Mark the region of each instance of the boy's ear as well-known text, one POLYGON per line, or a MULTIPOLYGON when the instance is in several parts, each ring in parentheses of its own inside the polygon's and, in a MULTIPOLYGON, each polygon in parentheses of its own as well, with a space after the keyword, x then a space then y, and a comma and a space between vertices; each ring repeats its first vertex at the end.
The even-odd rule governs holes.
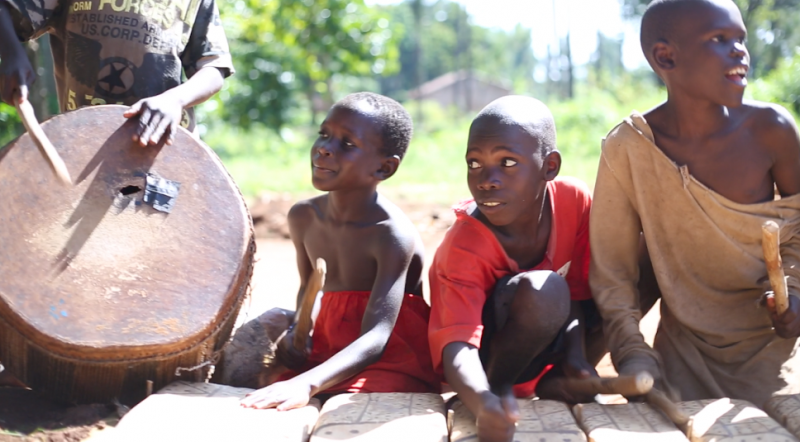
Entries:
POLYGON ((385 180, 389 178, 394 175, 398 168, 400 163, 400 157, 397 155, 391 155, 393 156, 386 157, 382 160, 380 169, 377 170, 375 176, 380 180, 385 180))
POLYGON ((661 71, 669 71, 675 68, 675 52, 673 46, 667 42, 659 39, 653 46, 650 53, 654 66, 661 71))
POLYGON ((545 174, 545 180, 550 181, 556 178, 560 170, 562 160, 559 150, 553 150, 544 158, 543 167, 545 174))

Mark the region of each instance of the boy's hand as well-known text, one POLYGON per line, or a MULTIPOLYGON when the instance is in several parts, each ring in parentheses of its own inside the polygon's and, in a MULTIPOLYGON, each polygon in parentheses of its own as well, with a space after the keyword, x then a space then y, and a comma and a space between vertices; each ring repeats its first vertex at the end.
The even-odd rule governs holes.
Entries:
POLYGON ((495 395, 491 393, 486 393, 482 399, 480 409, 476 417, 476 423, 479 442, 508 442, 512 441, 516 428, 516 424, 519 419, 519 411, 516 399, 511 391, 507 394, 500 396, 495 395))
POLYGON ((0 99, 10 105, 15 107, 15 96, 21 96, 21 101, 26 101, 28 98, 28 86, 35 82, 36 76, 24 50, 21 51, 13 51, 7 56, 0 60, 0 99))
POLYGON ((279 412, 302 407, 308 404, 311 398, 311 386, 296 377, 286 381, 276 383, 248 394, 240 403, 242 407, 261 409, 276 408, 279 412))
POLYGON ((788 295, 789 307, 783 314, 779 315, 776 309, 776 305, 773 294, 766 295, 766 306, 770 314, 771 319, 777 335, 783 338, 788 339, 800 337, 800 299, 793 295, 788 295))
MULTIPOLYGON (((310 354, 310 346, 303 351, 299 351, 293 347, 294 335, 294 328, 293 326, 288 329, 286 333, 278 342, 276 348, 276 358, 281 364, 288 368, 299 372, 305 364, 310 354)), ((311 338, 308 339, 309 345, 311 342, 311 338)))
POLYGON ((591 366, 582 353, 576 354, 571 354, 566 357, 564 361, 564 373, 567 377, 572 378, 584 379, 591 377, 597 377, 598 375, 595 367, 591 366))
POLYGON ((163 140, 167 145, 171 145, 174 141, 178 126, 182 120, 183 107, 169 96, 169 91, 163 94, 141 100, 132 105, 124 114, 127 119, 139 115, 138 129, 133 137, 133 141, 138 141, 141 146, 156 145, 163 140))

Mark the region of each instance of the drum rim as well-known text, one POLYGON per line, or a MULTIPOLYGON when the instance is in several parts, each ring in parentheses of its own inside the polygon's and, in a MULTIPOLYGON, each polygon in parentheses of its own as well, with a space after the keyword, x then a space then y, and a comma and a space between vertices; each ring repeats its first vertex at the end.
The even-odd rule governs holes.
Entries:
MULTIPOLYGON (((104 363, 146 360, 166 358, 192 351, 200 344, 219 332, 236 312, 250 290, 250 283, 255 260, 255 238, 252 218, 240 189, 222 163, 218 155, 204 142, 183 127, 177 128, 197 142, 215 164, 224 172, 224 176, 235 191, 239 198, 243 217, 246 246, 237 271, 226 293, 225 302, 221 304, 217 314, 208 326, 190 335, 185 335, 178 341, 138 345, 120 345, 111 347, 99 347, 62 341, 42 332, 32 325, 0 298, 0 321, 4 322, 20 335, 27 345, 33 345, 41 351, 62 359, 83 363, 104 363), (229 296, 236 290, 235 296, 229 296)), ((127 109, 127 106, 115 105, 101 105, 86 107, 56 115, 42 123, 64 118, 67 115, 80 112, 89 112, 103 108, 112 108, 127 109)), ((27 131, 0 149, 0 160, 24 137, 30 137, 27 131)))

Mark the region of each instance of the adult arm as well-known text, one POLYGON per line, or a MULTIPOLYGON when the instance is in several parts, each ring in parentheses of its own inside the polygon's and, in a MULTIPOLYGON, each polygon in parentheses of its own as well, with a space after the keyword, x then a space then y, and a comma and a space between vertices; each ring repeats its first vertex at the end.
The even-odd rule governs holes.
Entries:
POLYGON ((412 238, 399 238, 393 233, 383 233, 383 238, 374 241, 377 274, 362 321, 361 334, 356 340, 322 364, 287 381, 278 383, 252 393, 242 404, 256 408, 267 408, 276 407, 280 410, 286 410, 306 405, 311 397, 357 374, 380 359, 395 325, 403 299, 407 269, 412 257, 414 242, 412 238), (397 244, 397 247, 387 247, 386 244, 397 244), (386 239, 387 235, 392 235, 391 239, 386 239))
POLYGON ((34 82, 36 77, 26 53, 16 34, 9 6, 4 1, 0 0, 0 99, 13 106, 15 95, 22 94, 23 101, 27 99, 27 88, 22 86, 28 86, 34 82))
POLYGON ((616 139, 610 135, 604 144, 597 177, 590 220, 591 263, 589 280, 595 300, 604 320, 605 338, 615 366, 620 374, 634 374, 645 369, 658 379, 661 375, 659 360, 657 354, 645 341, 639 329, 639 323, 642 317, 639 307, 639 296, 637 285, 639 277, 638 258, 639 235, 642 230, 640 219, 618 177, 625 178, 625 174, 629 175, 627 160, 619 161, 619 170, 611 170, 606 150, 610 143, 617 143, 616 139))
POLYGON ((221 89, 223 84, 224 74, 219 68, 208 66, 198 71, 184 83, 155 96, 140 100, 131 106, 123 115, 128 118, 139 116, 137 130, 133 137, 134 141, 138 141, 141 146, 156 145, 162 140, 168 145, 172 144, 183 115, 183 110, 201 103, 207 100, 221 89))

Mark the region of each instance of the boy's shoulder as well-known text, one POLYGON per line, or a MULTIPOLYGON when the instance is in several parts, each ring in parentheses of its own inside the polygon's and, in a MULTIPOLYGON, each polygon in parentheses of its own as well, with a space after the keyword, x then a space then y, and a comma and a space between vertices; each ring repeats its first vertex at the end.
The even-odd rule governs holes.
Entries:
POLYGON ((793 116, 787 109, 782 106, 777 104, 753 100, 745 100, 739 110, 741 112, 746 124, 750 124, 753 129, 757 131, 787 131, 794 133, 796 127, 793 116))
POLYGON ((391 201, 380 194, 377 201, 379 207, 385 212, 385 220, 376 224, 380 234, 413 242, 420 238, 419 232, 414 224, 403 210, 391 201))
POLYGON ((566 195, 578 198, 587 197, 591 198, 591 192, 587 184, 582 180, 576 177, 568 176, 558 176, 552 181, 551 188, 566 195))

